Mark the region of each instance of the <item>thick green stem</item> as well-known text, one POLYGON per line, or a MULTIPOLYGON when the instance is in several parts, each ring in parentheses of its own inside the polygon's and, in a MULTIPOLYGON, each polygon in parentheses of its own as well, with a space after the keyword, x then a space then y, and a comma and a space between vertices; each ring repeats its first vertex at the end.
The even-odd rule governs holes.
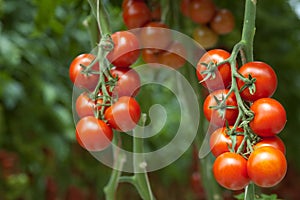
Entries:
POLYGON ((255 185, 252 183, 250 183, 245 189, 245 193, 244 200, 254 200, 256 199, 255 194, 255 185))

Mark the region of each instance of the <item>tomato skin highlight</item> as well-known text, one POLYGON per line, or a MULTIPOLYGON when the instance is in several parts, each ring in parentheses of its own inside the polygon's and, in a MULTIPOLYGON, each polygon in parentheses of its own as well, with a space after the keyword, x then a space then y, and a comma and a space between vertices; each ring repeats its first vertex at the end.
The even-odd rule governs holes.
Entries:
POLYGON ((226 152, 217 157, 213 165, 213 173, 216 180, 220 185, 228 189, 233 190, 240 190, 246 187, 250 182, 250 180, 247 171, 247 160, 240 155, 235 153, 230 152, 226 152))
POLYGON ((127 68, 135 62, 138 58, 140 54, 140 45, 137 37, 132 33, 128 31, 120 31, 112 34, 111 37, 114 44, 114 48, 107 56, 107 58, 114 66, 127 68))
POLYGON ((231 109, 226 109, 225 114, 223 119, 218 110, 209 107, 214 106, 218 105, 215 99, 214 96, 218 99, 220 100, 228 94, 229 90, 228 89, 225 89, 221 90, 217 90, 209 94, 206 98, 204 102, 203 107, 204 115, 209 122, 217 126, 217 127, 221 127, 225 126, 227 120, 229 125, 234 125, 238 115, 237 102, 234 93, 231 93, 225 103, 228 106, 234 106, 237 108, 231 109))
MULTIPOLYGON (((86 75, 87 74, 80 73, 85 69, 80 65, 84 65, 86 67, 91 64, 95 57, 93 54, 81 54, 74 58, 70 65, 69 69, 69 73, 70 79, 74 84, 76 87, 85 89, 92 90, 96 87, 99 77, 99 75, 90 73, 86 75)), ((95 71, 99 71, 99 63, 97 62, 92 66, 91 70, 95 71)))
POLYGON ((286 173, 287 169, 287 162, 285 157, 283 153, 279 150, 273 147, 267 146, 269 147, 262 147, 255 150, 250 154, 247 164, 247 168, 249 176, 253 182, 257 185, 261 187, 272 187, 278 184, 284 177, 286 173))
MULTIPOLYGON (((226 127, 222 127, 214 131, 210 137, 210 146, 212 154, 216 157, 226 152, 229 152, 229 148, 232 148, 232 142, 230 136, 225 132, 227 132, 227 128, 226 127)), ((235 151, 237 151, 237 150, 242 142, 242 141, 244 137, 243 135, 236 135, 236 140, 235 151)), ((235 130, 242 133, 243 131, 242 127, 235 130)), ((233 126, 228 127, 231 129, 232 127, 233 126)))
POLYGON ((217 70, 215 72, 216 77, 213 80, 211 77, 205 81, 202 80, 207 76, 204 74, 202 74, 207 68, 203 63, 209 64, 211 62, 217 64, 224 61, 225 60, 230 57, 230 53, 224 50, 220 49, 214 49, 205 53, 200 59, 197 65, 196 73, 199 81, 204 81, 200 83, 205 87, 212 91, 220 89, 224 89, 228 88, 231 82, 231 68, 229 63, 225 63, 218 66, 217 70))
POLYGON ((113 138, 113 133, 111 128, 104 122, 92 116, 88 116, 79 120, 79 121, 76 126, 76 138, 79 144, 84 148, 89 151, 101 151, 105 149, 110 145, 113 138))
MULTIPOLYGON (((252 76, 251 77, 256 79, 255 84, 254 82, 256 90, 254 94, 250 94, 250 92, 248 88, 245 89, 240 93, 242 98, 247 101, 251 101, 252 102, 261 98, 265 98, 270 97, 273 95, 276 90, 277 86, 277 77, 275 72, 272 68, 272 67, 265 63, 264 62, 254 61, 255 62, 251 62, 247 63, 241 67, 238 71, 240 74, 247 78, 250 74, 252 76)), ((241 80, 239 79, 237 80, 238 88, 241 89, 244 85, 245 83, 241 80)))
POLYGON ((279 150, 285 155, 286 153, 286 148, 284 142, 277 136, 272 136, 270 137, 264 137, 257 143, 256 143, 253 147, 254 150, 262 147, 269 146, 273 147, 279 150))
POLYGON ((270 98, 262 98, 257 100, 251 105, 250 110, 252 110, 254 114, 254 118, 253 119, 249 124, 251 129, 258 135, 262 137, 266 137, 273 136, 281 132, 283 129, 286 123, 286 112, 284 108, 277 100, 270 98))
POLYGON ((108 120, 108 124, 114 129, 119 131, 126 132, 133 130, 137 124, 139 120, 141 115, 141 111, 140 107, 138 103, 135 99, 131 97, 124 96, 120 98, 119 98, 117 102, 116 102, 111 106, 107 108, 104 115, 106 120, 108 120))

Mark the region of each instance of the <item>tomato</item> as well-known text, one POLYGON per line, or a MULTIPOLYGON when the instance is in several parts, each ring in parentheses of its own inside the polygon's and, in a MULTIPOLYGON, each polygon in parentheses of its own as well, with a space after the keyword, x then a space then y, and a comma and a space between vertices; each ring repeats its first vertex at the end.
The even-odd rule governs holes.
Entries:
POLYGON ((227 95, 229 90, 228 89, 224 89, 222 90, 218 90, 211 93, 207 96, 204 102, 203 106, 204 114, 207 120, 211 123, 219 127, 221 127, 225 126, 225 122, 227 121, 229 125, 233 125, 237 119, 238 113, 236 97, 235 97, 234 93, 231 93, 225 102, 225 106, 233 106, 237 108, 233 108, 227 109, 223 107, 220 109, 214 109, 210 107, 213 106, 217 106, 217 103, 214 97, 215 96, 220 102, 227 95), (223 116, 222 118, 222 114, 223 112, 223 116))
POLYGON ((254 151, 255 149, 267 146, 271 146, 279 150, 285 154, 286 153, 286 149, 283 141, 277 136, 274 136, 270 137, 264 137, 257 143, 253 146, 254 151))
POLYGON ((235 26, 235 20, 233 15, 231 11, 227 9, 221 9, 217 11, 215 15, 210 22, 210 26, 217 34, 222 35, 230 33, 234 28, 235 26))
POLYGON ((82 118, 86 116, 94 116, 94 112, 101 109, 101 105, 103 101, 100 99, 96 99, 98 100, 94 101, 90 98, 89 98, 88 94, 84 92, 85 93, 80 94, 77 99, 76 101, 75 108, 77 113, 80 118, 82 118))
POLYGON ((128 31, 119 31, 111 35, 112 40, 114 44, 114 49, 107 55, 107 59, 114 65, 117 67, 128 67, 134 63, 138 58, 140 54, 140 45, 137 37, 132 33, 128 31))
POLYGON ((273 136, 276 134, 280 133, 284 127, 286 123, 286 112, 284 108, 277 100, 270 98, 262 98, 257 100, 251 105, 250 109, 254 112, 254 116, 253 120, 249 123, 251 129, 258 135, 264 137, 273 136))
POLYGON ((158 62, 161 64, 166 65, 172 68, 177 69, 183 66, 186 62, 185 57, 186 59, 187 54, 186 50, 182 43, 178 42, 174 42, 169 46, 168 50, 164 51, 160 54, 158 56, 158 62))
MULTIPOLYGON (((82 54, 78 56, 71 62, 69 70, 69 75, 71 80, 75 85, 77 87, 92 90, 96 87, 99 77, 99 75, 91 73, 85 74, 81 73, 84 69, 85 68, 80 65, 82 65, 86 67, 91 64, 95 57, 93 54, 82 54)), ((92 66, 91 70, 94 71, 99 71, 99 63, 97 62, 92 66)))
POLYGON ((211 75, 208 79, 204 81, 203 80, 207 78, 206 76, 210 76, 206 74, 203 73, 209 69, 203 63, 207 64, 212 63, 216 65, 230 57, 230 53, 224 50, 220 49, 214 49, 205 53, 200 59, 197 65, 196 73, 199 81, 202 81, 201 83, 202 85, 210 90, 214 90, 227 88, 230 85, 231 81, 231 68, 229 63, 225 63, 218 66, 212 73, 216 74, 214 79, 211 75))
MULTIPOLYGON (((225 126, 214 131, 210 137, 210 147, 213 155, 216 157, 222 154, 222 153, 229 152, 232 147, 232 141, 230 137, 227 133, 228 130, 225 126)), ((244 136, 242 135, 234 135, 236 136, 231 136, 236 138, 236 142, 234 150, 237 151, 243 140, 244 136)), ((239 128, 234 132, 238 132, 242 133, 243 132, 243 128, 239 128)), ((228 127, 231 129, 232 127, 233 126, 228 127)))
POLYGON ((145 3, 145 0, 123 0, 122 4, 122 8, 123 10, 129 7, 133 4, 137 2, 144 3, 145 3))
POLYGON ((161 10, 161 6, 159 2, 158 1, 156 2, 150 2, 154 5, 151 5, 151 15, 152 21, 160 21, 161 19, 162 12, 161 10))
POLYGON ((136 96, 139 91, 141 85, 140 78, 139 74, 133 69, 119 68, 115 68, 111 70, 111 74, 115 77, 119 77, 118 78, 117 84, 113 90, 112 95, 113 96, 117 97, 128 96, 132 96, 132 97, 136 96))
POLYGON ((195 41, 205 49, 214 47, 217 43, 219 38, 218 34, 217 34, 211 29, 205 25, 201 25, 201 26, 195 28, 193 32, 193 37, 195 41))
POLYGON ((171 43, 173 41, 172 37, 172 33, 170 29, 169 29, 167 25, 161 22, 150 22, 141 30, 140 35, 141 43, 144 49, 145 48, 152 48, 162 50, 167 50, 167 48, 171 43))
POLYGON ((261 187, 272 187, 278 184, 284 177, 286 173, 287 169, 287 162, 285 157, 283 153, 279 150, 273 147, 267 146, 269 147, 262 147, 255 150, 251 153, 248 159, 247 166, 248 174, 252 181, 257 185, 261 187))
POLYGON ((104 115, 111 127, 119 131, 126 132, 131 130, 134 129, 140 119, 141 111, 140 107, 138 103, 134 98, 130 97, 122 96, 124 97, 119 98, 117 102, 116 102, 111 106, 107 108, 104 115))
POLYGON ((133 2, 128 6, 124 6, 123 11, 122 17, 125 24, 128 29, 139 28, 151 21, 151 12, 146 3, 137 1, 138 2, 133 2))
POLYGON ((240 190, 247 186, 249 184, 250 180, 247 173, 247 160, 240 155, 235 153, 230 152, 226 152, 217 157, 213 165, 213 173, 216 180, 220 185, 228 189, 233 190, 240 190))
POLYGON ((76 138, 79 144, 84 148, 89 151, 99 151, 103 150, 109 146, 110 145, 113 138, 113 133, 111 128, 104 122, 92 116, 88 116, 81 119, 80 119, 76 126, 76 138))
MULTIPOLYGON (((254 101, 261 98, 270 97, 273 95, 277 87, 277 78, 276 74, 272 68, 272 67, 267 64, 263 62, 262 62, 254 61, 256 62, 251 62, 247 63, 241 67, 238 71, 240 74, 247 78, 251 75, 251 77, 256 79, 255 83, 255 92, 254 94, 250 94, 249 88, 244 89, 241 93, 241 96, 244 100, 249 101, 254 101)), ((241 79, 238 79, 237 83, 240 90, 245 84, 241 79)))
POLYGON ((195 23, 204 24, 208 23, 213 17, 215 13, 216 9, 216 7, 213 1, 211 0, 191 0, 189 7, 190 16, 191 20, 195 22, 195 23))
POLYGON ((181 0, 180 6, 180 10, 183 15, 187 17, 191 16, 190 15, 189 5, 191 0, 181 0))

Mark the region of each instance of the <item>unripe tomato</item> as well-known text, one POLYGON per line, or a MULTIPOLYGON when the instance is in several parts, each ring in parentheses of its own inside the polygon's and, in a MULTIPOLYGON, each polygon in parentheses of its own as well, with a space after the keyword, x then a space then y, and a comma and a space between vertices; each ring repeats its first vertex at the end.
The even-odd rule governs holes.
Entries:
POLYGON ((261 187, 272 187, 278 184, 284 177, 286 173, 287 169, 287 162, 285 157, 283 153, 279 150, 273 147, 267 146, 268 147, 263 147, 255 149, 250 155, 248 159, 247 166, 248 175, 255 184, 261 187))
POLYGON ((199 43, 202 47, 206 49, 214 47, 217 43, 219 38, 218 34, 216 33, 211 29, 205 25, 201 25, 201 26, 195 28, 193 32, 193 39, 199 43))
POLYGON ((226 152, 217 157, 213 165, 213 173, 216 180, 220 185, 228 189, 233 190, 240 190, 246 187, 250 182, 247 171, 247 160, 240 155, 235 153, 230 152, 226 152))

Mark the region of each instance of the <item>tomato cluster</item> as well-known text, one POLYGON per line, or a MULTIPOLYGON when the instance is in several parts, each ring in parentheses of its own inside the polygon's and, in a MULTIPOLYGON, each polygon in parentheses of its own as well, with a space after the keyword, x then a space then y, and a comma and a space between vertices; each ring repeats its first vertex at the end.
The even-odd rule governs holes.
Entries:
POLYGON ((139 91, 140 85, 140 78, 137 72, 130 67, 138 58, 140 54, 140 44, 138 39, 133 33, 126 31, 120 31, 111 35, 111 41, 114 45, 114 49, 107 54, 106 58, 109 62, 109 66, 102 66, 99 58, 92 54, 82 54, 76 57, 72 62, 69 69, 71 80, 74 84, 82 93, 77 97, 75 105, 76 112, 79 119, 76 125, 76 138, 79 144, 84 148, 90 151, 100 151, 106 148, 110 145, 113 138, 113 133, 112 129, 122 132, 126 132, 132 130, 136 125, 140 119, 141 111, 139 104, 134 98, 139 91))
POLYGON ((145 62, 154 67, 158 64, 165 65, 177 69, 181 67, 185 64, 186 50, 182 43, 172 38, 172 32, 166 24, 161 21, 161 15, 160 6, 159 2, 154 1, 152 2, 141 0, 124 0, 122 4, 123 14, 123 20, 125 24, 128 29, 141 28, 138 32, 142 50, 142 57, 145 62))
POLYGON ((223 35, 228 34, 234 29, 235 25, 235 20, 234 16, 230 10, 223 8, 219 8, 214 4, 213 0, 182 0, 180 5, 181 11, 183 15, 189 18, 195 23, 199 25, 199 26, 195 28, 193 33, 193 37, 202 47, 206 48, 210 48, 216 45, 218 41, 219 35, 223 35))
POLYGON ((240 190, 246 187, 251 181, 261 187, 271 187, 276 185, 284 178, 287 168, 287 162, 285 156, 285 146, 282 140, 277 136, 284 128, 286 121, 286 112, 283 106, 276 100, 271 98, 275 91, 277 86, 277 77, 272 67, 263 62, 255 61, 246 63, 239 68, 234 63, 230 61, 232 55, 228 52, 220 49, 213 49, 204 54, 200 59, 197 66, 197 76, 202 85, 208 89, 210 93, 206 98, 203 105, 204 114, 207 120, 215 127, 215 131, 211 134, 209 142, 212 154, 216 157, 213 167, 213 173, 218 183, 227 189, 236 190, 240 190), (233 91, 233 86, 237 89, 233 91))

